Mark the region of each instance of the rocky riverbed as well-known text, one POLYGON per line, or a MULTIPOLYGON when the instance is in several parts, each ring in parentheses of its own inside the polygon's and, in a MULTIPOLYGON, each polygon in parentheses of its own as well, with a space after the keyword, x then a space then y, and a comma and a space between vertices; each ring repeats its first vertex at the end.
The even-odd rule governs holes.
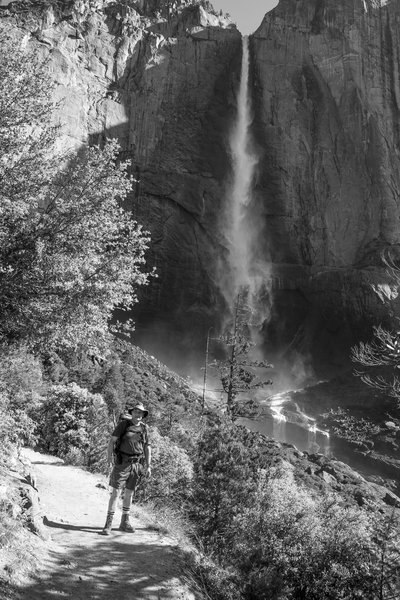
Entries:
POLYGON ((287 392, 274 396, 263 403, 258 421, 250 423, 250 427, 276 438, 281 441, 294 444, 299 450, 320 453, 347 463, 371 482, 386 486, 400 494, 400 417, 392 400, 377 390, 371 389, 349 372, 329 381, 321 382, 301 390, 287 392))

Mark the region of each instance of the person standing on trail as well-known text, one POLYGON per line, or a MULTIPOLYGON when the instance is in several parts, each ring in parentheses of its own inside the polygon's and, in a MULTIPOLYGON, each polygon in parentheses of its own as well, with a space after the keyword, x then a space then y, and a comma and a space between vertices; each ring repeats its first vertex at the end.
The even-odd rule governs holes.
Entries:
POLYGON ((143 421, 149 414, 141 402, 127 408, 128 415, 124 415, 114 430, 110 439, 107 450, 108 466, 113 466, 110 476, 109 484, 112 488, 105 525, 101 533, 108 536, 111 532, 112 524, 118 497, 119 490, 125 485, 121 523, 119 527, 121 531, 133 533, 134 529, 129 520, 132 497, 141 478, 151 476, 151 449, 147 427, 143 421))

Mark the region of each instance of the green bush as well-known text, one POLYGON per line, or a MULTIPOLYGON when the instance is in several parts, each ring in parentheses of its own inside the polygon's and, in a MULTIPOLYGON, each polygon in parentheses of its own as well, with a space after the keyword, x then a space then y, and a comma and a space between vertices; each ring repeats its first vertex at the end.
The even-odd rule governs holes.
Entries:
POLYGON ((9 36, 6 24, 0 23, 0 154, 0 299, 0 339, 9 343, 24 342, 39 351, 80 348, 87 352, 107 353, 112 339, 111 332, 130 332, 133 324, 128 314, 122 322, 116 321, 115 308, 122 312, 129 311, 137 301, 137 288, 148 283, 144 256, 149 240, 148 236, 120 203, 133 186, 128 173, 129 164, 118 159, 120 149, 115 139, 107 141, 102 148, 83 144, 77 154, 73 150, 60 153, 58 128, 53 126, 55 105, 53 99, 54 87, 46 60, 23 40, 22 32, 19 40, 9 36))
POLYGON ((271 599, 341 600, 345 598, 367 598, 374 584, 374 574, 371 569, 376 560, 372 523, 366 513, 357 508, 344 508, 334 496, 314 498, 309 491, 296 484, 292 472, 288 470, 276 478, 264 473, 260 476, 257 490, 252 499, 252 506, 246 508, 235 521, 236 541, 231 558, 233 562, 241 571, 246 582, 247 597, 257 600, 271 599))
POLYGON ((18 490, 13 483, 7 477, 7 472, 1 472, 0 497, 0 582, 5 579, 12 580, 15 575, 21 570, 21 564, 25 565, 29 559, 29 550, 27 546, 24 529, 26 518, 23 509, 21 497, 18 490))
POLYGON ((162 503, 171 502, 177 507, 185 500, 189 491, 193 474, 193 465, 186 451, 174 443, 167 437, 162 436, 155 427, 151 431, 151 439, 153 459, 152 460, 152 477, 146 481, 144 492, 141 497, 145 500, 162 501, 162 503))
POLYGON ((191 514, 207 553, 216 559, 223 572, 239 574, 230 580, 232 586, 237 584, 237 598, 243 597, 249 600, 387 600, 399 597, 400 553, 396 550, 400 545, 398 529, 393 523, 385 524, 381 516, 357 507, 344 506, 341 499, 334 495, 319 495, 296 482, 291 464, 283 462, 277 467, 263 448, 262 439, 226 422, 221 422, 204 430, 195 460, 191 514))
POLYGON ((73 463, 94 467, 99 464, 100 457, 105 456, 105 446, 108 440, 107 413, 106 405, 100 395, 90 393, 73 382, 67 385, 52 386, 41 408, 39 419, 39 428, 42 444, 46 450, 66 460, 70 459, 73 463))
POLYGON ((4 346, 0 350, 0 461, 7 462, 7 458, 11 452, 23 445, 36 443, 34 415, 35 415, 39 405, 43 388, 42 375, 40 362, 23 348, 12 348, 4 346))
POLYGON ((199 591, 202 598, 204 597, 210 600, 245 600, 245 596, 240 589, 240 574, 232 568, 223 568, 204 553, 196 554, 191 553, 185 557, 184 571, 189 580, 193 582, 193 587, 199 591))

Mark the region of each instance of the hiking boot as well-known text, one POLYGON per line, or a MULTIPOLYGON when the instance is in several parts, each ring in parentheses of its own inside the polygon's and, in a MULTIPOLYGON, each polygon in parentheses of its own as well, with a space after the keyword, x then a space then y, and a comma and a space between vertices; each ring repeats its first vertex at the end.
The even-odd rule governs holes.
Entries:
POLYGON ((110 535, 112 527, 113 515, 108 514, 107 517, 105 525, 103 529, 100 533, 102 535, 110 535))
POLYGON ((119 530, 126 532, 132 533, 136 530, 134 528, 129 521, 129 515, 127 514, 123 514, 121 520, 120 527, 119 525, 119 530))

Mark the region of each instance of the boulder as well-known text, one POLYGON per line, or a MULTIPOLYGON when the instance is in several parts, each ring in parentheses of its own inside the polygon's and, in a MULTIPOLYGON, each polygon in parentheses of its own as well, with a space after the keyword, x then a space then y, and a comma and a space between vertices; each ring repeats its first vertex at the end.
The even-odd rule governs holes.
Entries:
POLYGON ((383 499, 386 504, 393 507, 400 508, 400 498, 393 493, 389 491, 387 491, 383 499))
POLYGON ((329 473, 324 469, 322 469, 315 472, 315 474, 321 478, 326 484, 333 486, 337 485, 337 480, 334 476, 329 473))
POLYGON ((39 501, 38 491, 29 484, 20 484, 19 489, 22 501, 22 509, 26 519, 26 524, 30 531, 31 531, 46 541, 50 536, 45 528, 43 524, 43 517, 39 501))
POLYGON ((385 424, 385 426, 389 429, 393 431, 398 431, 400 428, 398 425, 397 425, 392 421, 386 421, 385 424))

